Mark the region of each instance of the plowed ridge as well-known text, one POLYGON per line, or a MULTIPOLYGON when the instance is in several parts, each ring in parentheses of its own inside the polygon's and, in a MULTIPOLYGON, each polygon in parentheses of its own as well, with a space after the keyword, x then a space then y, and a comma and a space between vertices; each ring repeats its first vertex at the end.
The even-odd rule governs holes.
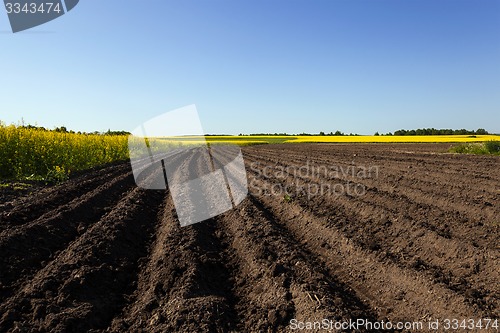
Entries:
MULTIPOLYGON (((125 163, 90 172, 66 183, 0 204, 0 332, 126 332, 203 332, 290 332, 290 320, 347 322, 361 318, 371 321, 426 323, 436 319, 498 319, 500 314, 499 232, 500 218, 500 157, 445 155, 447 145, 272 145, 248 147, 243 150, 249 185, 249 195, 237 208, 204 222, 181 228, 172 198, 168 191, 143 190, 135 186, 129 165, 125 163)), ((210 171, 207 161, 192 151, 173 156, 166 166, 175 171, 176 183, 210 171)), ((210 183, 202 183, 204 193, 213 193, 210 183)), ((196 203, 187 195, 185 205, 194 209, 196 203)), ((215 206, 218 198, 214 195, 206 200, 215 206)))

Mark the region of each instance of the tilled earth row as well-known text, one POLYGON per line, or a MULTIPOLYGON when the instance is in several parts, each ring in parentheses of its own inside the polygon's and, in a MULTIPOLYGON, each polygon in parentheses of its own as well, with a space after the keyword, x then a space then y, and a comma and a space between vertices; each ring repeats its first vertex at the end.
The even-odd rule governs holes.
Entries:
MULTIPOLYGON (((0 203, 0 332, 78 332, 82 331, 141 332, 279 332, 292 330, 291 323, 320 321, 347 322, 362 319, 373 322, 422 322, 424 328, 435 319, 498 319, 500 315, 500 238, 500 158, 492 156, 469 156, 446 154, 447 145, 361 145, 269 145, 243 148, 250 195, 234 209, 204 222, 181 228, 171 195, 168 191, 137 189, 128 163, 111 166, 87 173, 58 186, 49 187, 0 203)), ((206 168, 206 162, 192 152, 172 157, 171 167, 178 170, 176 182, 188 180, 190 170, 206 168)), ((210 183, 202 183, 205 193, 213 193, 210 183)), ((376 331, 360 326, 359 331, 376 331)))

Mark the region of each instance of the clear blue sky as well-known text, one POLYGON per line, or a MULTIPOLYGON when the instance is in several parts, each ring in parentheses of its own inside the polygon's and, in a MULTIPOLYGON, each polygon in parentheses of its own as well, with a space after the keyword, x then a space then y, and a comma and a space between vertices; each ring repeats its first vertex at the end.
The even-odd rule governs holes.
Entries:
POLYGON ((23 119, 29 123, 51 128, 63 125, 70 129, 86 131, 131 130, 143 121, 167 111, 190 104, 196 104, 206 133, 305 132, 340 131, 366 134, 424 127, 476 129, 480 127, 500 134, 500 1, 496 0, 226 0, 173 1, 159 0, 131 1, 104 0, 82 0, 75 9, 58 19, 26 32, 11 34, 6 13, 0 11, 0 120, 11 124, 23 119))

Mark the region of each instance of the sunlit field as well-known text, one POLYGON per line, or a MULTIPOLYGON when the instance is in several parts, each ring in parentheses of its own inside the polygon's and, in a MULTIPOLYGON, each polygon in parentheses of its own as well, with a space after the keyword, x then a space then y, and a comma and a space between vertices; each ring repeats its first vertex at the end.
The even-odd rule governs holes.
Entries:
MULTIPOLYGON (((12 126, 0 126, 0 179, 37 180, 49 180, 60 181, 66 179, 71 173, 121 160, 126 160, 134 154, 134 147, 138 147, 141 153, 145 143, 143 138, 120 135, 79 134, 75 133, 48 131, 35 128, 28 128, 12 126)), ((303 143, 457 143, 462 144, 456 152, 463 153, 489 153, 493 149, 495 154, 497 148, 488 149, 479 142, 500 141, 500 136, 489 135, 386 136, 247 136, 193 136, 148 138, 147 143, 152 153, 160 152, 166 149, 173 149, 203 145, 234 144, 242 146, 263 144, 286 143, 294 144, 303 143)))
POLYGON ((60 181, 66 179, 72 172, 89 169, 93 167, 106 164, 120 160, 126 160, 128 157, 127 136, 113 136, 89 134, 64 133, 12 126, 0 126, 0 180, 10 179, 27 180, 37 180, 60 181))
MULTIPOLYGON (((316 136, 210 136, 206 137, 207 142, 212 143, 230 143, 242 145, 270 143, 442 143, 475 142, 481 142, 495 140, 500 140, 500 135, 454 135, 404 136, 321 136, 316 136)), ((189 142, 189 137, 185 137, 180 140, 185 143, 189 142)), ((193 141, 196 138, 192 137, 193 141)))

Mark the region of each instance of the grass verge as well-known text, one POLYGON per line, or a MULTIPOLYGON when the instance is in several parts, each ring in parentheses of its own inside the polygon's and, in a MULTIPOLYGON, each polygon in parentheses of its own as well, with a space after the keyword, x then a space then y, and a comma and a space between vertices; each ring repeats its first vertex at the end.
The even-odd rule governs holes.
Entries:
POLYGON ((455 146, 450 149, 451 152, 463 154, 491 155, 500 155, 500 141, 485 141, 487 142, 471 143, 462 143, 455 146))

